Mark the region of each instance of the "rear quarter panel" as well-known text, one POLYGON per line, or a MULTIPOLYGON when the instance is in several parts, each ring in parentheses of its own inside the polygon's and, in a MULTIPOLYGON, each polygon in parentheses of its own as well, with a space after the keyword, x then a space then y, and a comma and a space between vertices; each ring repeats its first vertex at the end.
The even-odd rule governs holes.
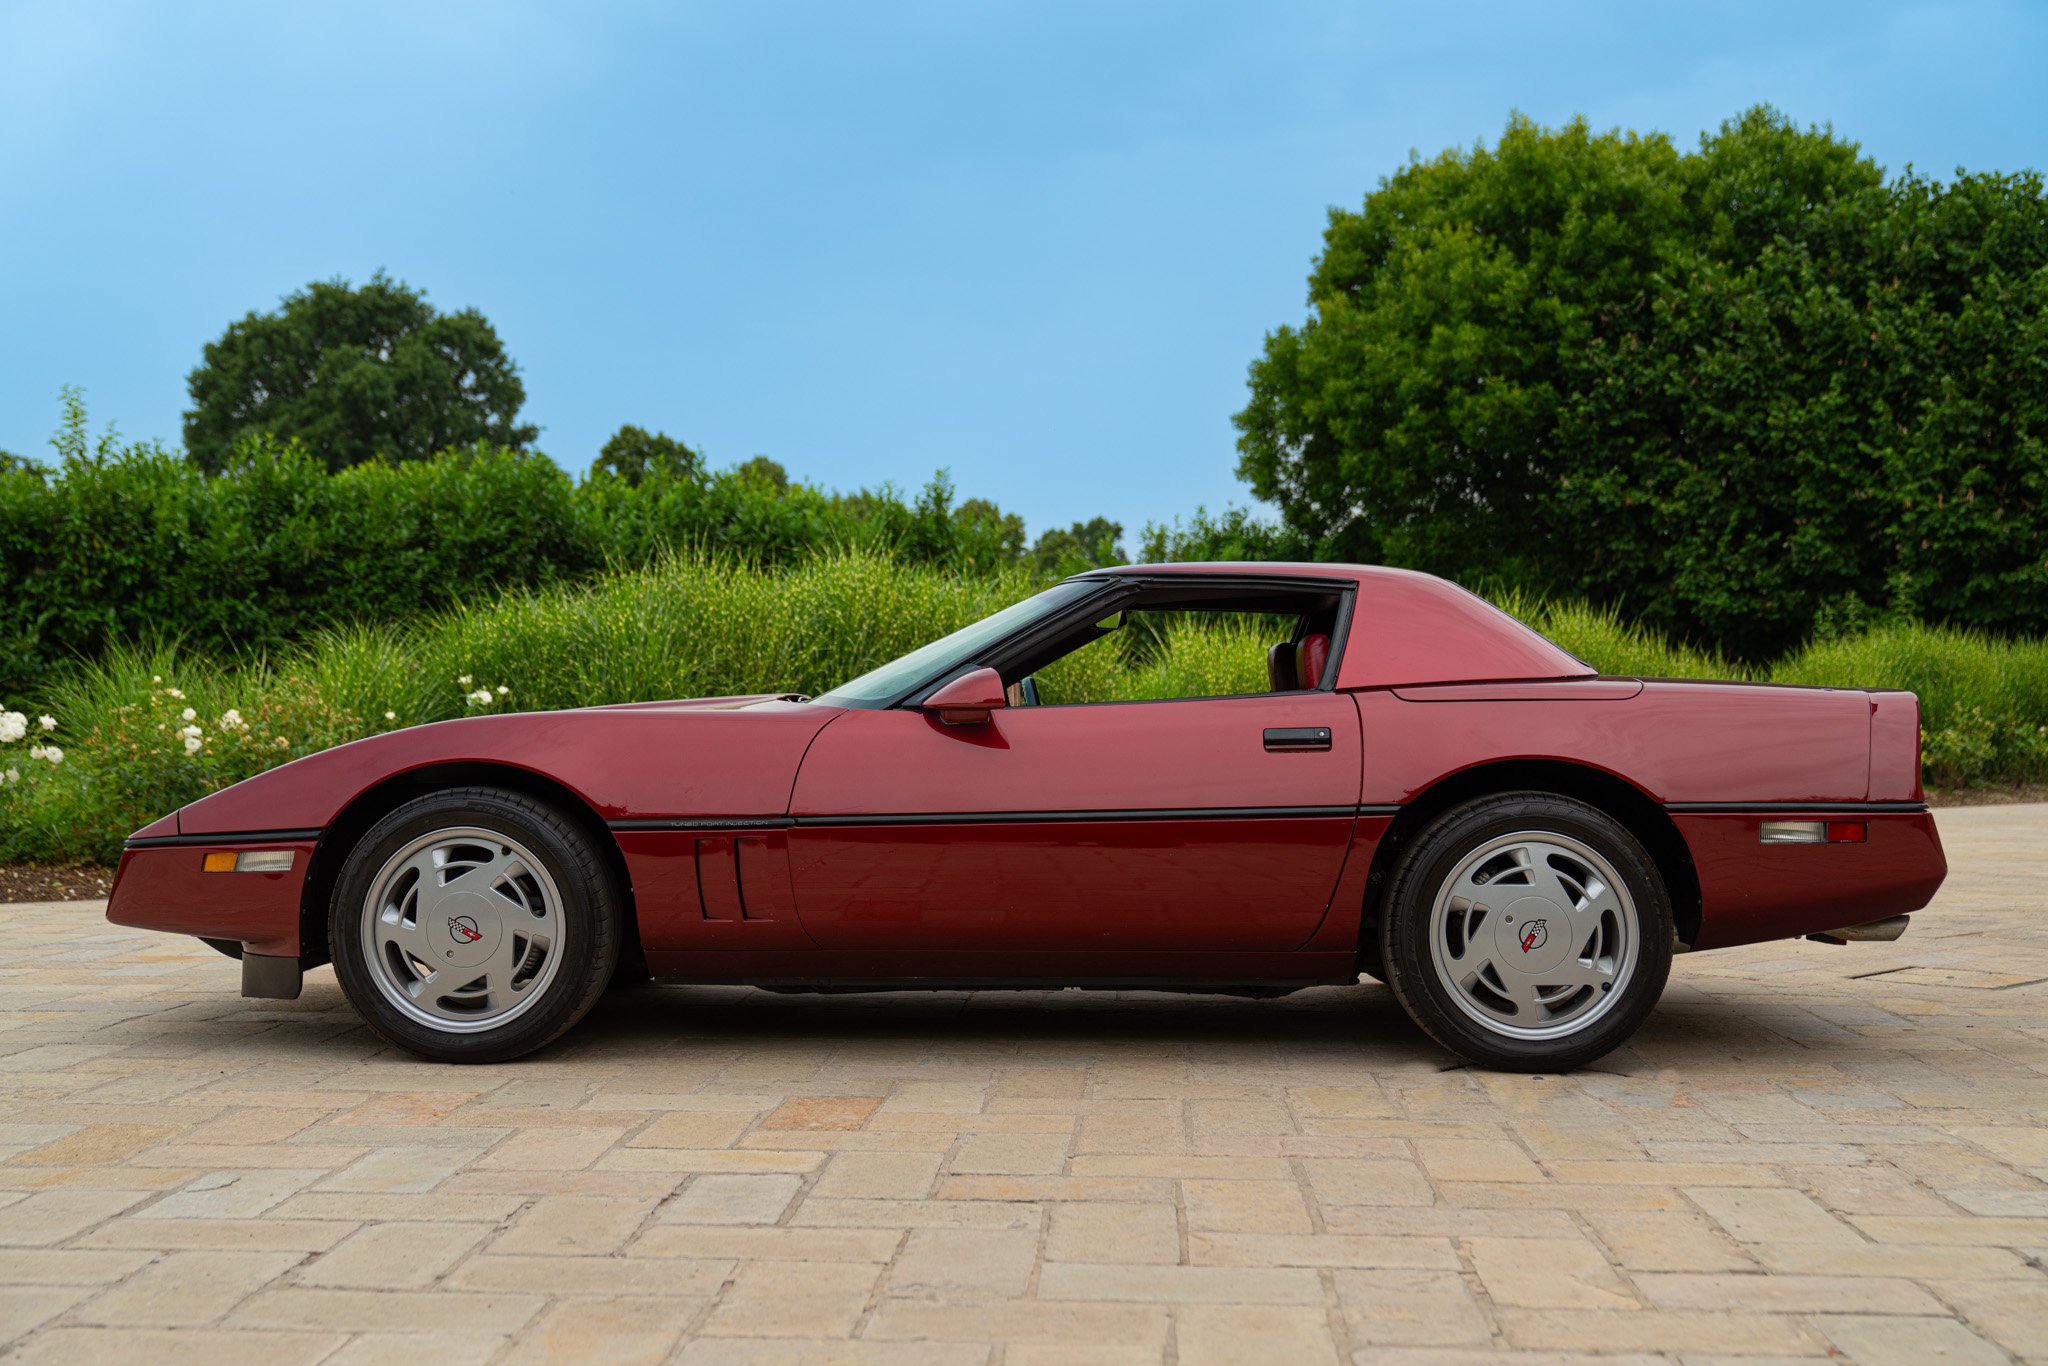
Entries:
POLYGON ((1860 691, 1656 680, 1629 696, 1624 690, 1589 697, 1586 684, 1418 687, 1359 693, 1364 749, 1364 803, 1405 804, 1445 777, 1486 762, 1521 759, 1554 759, 1593 766, 1630 782, 1662 803, 1862 801, 1870 787, 1870 695, 1860 691))

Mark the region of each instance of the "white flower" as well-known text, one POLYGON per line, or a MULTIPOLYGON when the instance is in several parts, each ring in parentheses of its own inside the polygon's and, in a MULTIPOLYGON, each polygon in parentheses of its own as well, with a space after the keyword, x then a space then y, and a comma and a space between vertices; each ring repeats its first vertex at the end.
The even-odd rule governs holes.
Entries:
POLYGON ((481 707, 490 705, 493 701, 493 696, 487 688, 480 688, 466 695, 466 700, 472 705, 481 707))
POLYGON ((36 760, 41 760, 44 758, 46 751, 44 746, 38 744, 30 747, 28 754, 31 759, 36 760))
POLYGON ((279 735, 274 738, 274 745, 281 749, 288 748, 289 744, 287 737, 279 735))
POLYGON ((58 723, 55 717, 44 713, 38 719, 38 724, 43 731, 47 732, 56 730, 58 723))
POLYGON ((153 675, 151 680, 153 684, 161 684, 163 680, 160 675, 153 675))
POLYGON ((11 743, 20 739, 27 733, 27 717, 21 712, 0 712, 0 743, 11 743))
POLYGON ((171 687, 164 690, 166 695, 176 699, 183 700, 185 695, 179 688, 171 687))
POLYGON ((219 720, 219 727, 225 730, 237 730, 246 728, 246 723, 237 709, 231 708, 222 714, 219 720))
POLYGON ((17 769, 10 767, 0 772, 0 783, 13 784, 19 781, 20 775, 17 769))
POLYGON ((504 696, 509 694, 509 687, 500 684, 495 690, 498 696, 504 696))
POLYGON ((202 729, 192 723, 179 728, 178 734, 188 739, 199 737, 203 734, 202 729))
POLYGON ((47 760, 53 767, 60 764, 65 756, 63 750, 56 746, 52 745, 43 748, 41 757, 47 760))
POLYGON ((186 755, 195 755, 202 746, 202 741, 197 734, 186 734, 183 742, 186 755))
POLYGON ((466 674, 458 677, 457 680, 458 684, 466 690, 470 687, 473 681, 472 675, 466 674))
POLYGON ((385 714, 385 720, 397 720, 397 715, 395 710, 387 710, 385 714))
POLYGON ((197 713, 195 709, 188 707, 181 711, 181 719, 188 722, 196 720, 197 713))

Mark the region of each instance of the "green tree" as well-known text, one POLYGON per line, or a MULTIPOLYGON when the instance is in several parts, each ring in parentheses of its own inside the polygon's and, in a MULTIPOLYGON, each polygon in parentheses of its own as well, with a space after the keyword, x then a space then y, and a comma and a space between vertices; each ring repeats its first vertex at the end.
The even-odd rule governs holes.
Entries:
POLYGON ((38 463, 0 448, 0 474, 20 473, 41 474, 41 468, 38 463))
POLYGON ((1051 528, 1043 532, 1030 550, 1030 560, 1040 569, 1049 574, 1064 576, 1126 562, 1126 557, 1122 543, 1123 527, 1119 524, 1099 516, 1086 522, 1076 522, 1066 529, 1051 528))
POLYGON ((790 479, 786 470, 780 463, 764 455, 758 455, 735 467, 734 473, 741 479, 768 485, 778 490, 786 491, 790 486, 790 479))
POLYGON ((473 309, 443 315, 428 304, 424 294, 379 272, 358 289, 341 280, 315 283, 284 299, 277 313, 250 313, 205 348, 203 363, 187 377, 192 406, 185 415, 184 434, 188 458, 211 472, 226 467, 242 439, 266 434, 300 442, 335 471, 376 458, 417 461, 441 450, 483 443, 519 450, 534 441, 538 429, 516 422, 525 390, 491 323, 473 309))
POLYGON ((1849 141, 1758 107, 1681 154, 1662 135, 1594 134, 1582 120, 1550 131, 1517 117, 1497 144, 1416 161, 1383 181, 1358 211, 1334 211, 1310 283, 1310 318, 1270 334, 1239 421, 1242 476, 1279 508, 1285 528, 1323 558, 1377 560, 1595 599, 1754 657, 1792 646, 1816 623, 1911 610, 1962 623, 2036 631, 2048 617, 2048 375, 2048 210, 2038 175, 1967 176, 1943 186, 1907 174, 1891 181, 1849 141))
POLYGON ((644 479, 653 478, 680 481, 697 478, 703 468, 700 454, 662 432, 651 433, 634 425, 623 425, 604 445, 591 468, 592 477, 615 477, 636 488, 644 479))

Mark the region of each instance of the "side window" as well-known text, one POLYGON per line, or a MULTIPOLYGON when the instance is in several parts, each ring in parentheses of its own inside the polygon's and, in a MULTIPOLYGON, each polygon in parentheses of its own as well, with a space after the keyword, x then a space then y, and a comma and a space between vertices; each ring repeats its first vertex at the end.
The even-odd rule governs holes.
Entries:
POLYGON ((1012 702, 1050 706, 1105 702, 1222 697, 1266 692, 1273 688, 1268 655, 1296 638, 1303 626, 1303 615, 1266 611, 1138 607, 1097 623, 1097 633, 1012 686, 1012 702))

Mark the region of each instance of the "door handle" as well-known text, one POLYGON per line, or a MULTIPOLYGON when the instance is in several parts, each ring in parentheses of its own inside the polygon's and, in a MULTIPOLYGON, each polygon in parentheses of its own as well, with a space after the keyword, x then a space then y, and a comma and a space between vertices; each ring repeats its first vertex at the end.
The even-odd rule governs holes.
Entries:
POLYGON ((1265 728, 1263 733, 1264 747, 1267 751, 1329 751, 1332 747, 1332 730, 1326 727, 1265 728))

